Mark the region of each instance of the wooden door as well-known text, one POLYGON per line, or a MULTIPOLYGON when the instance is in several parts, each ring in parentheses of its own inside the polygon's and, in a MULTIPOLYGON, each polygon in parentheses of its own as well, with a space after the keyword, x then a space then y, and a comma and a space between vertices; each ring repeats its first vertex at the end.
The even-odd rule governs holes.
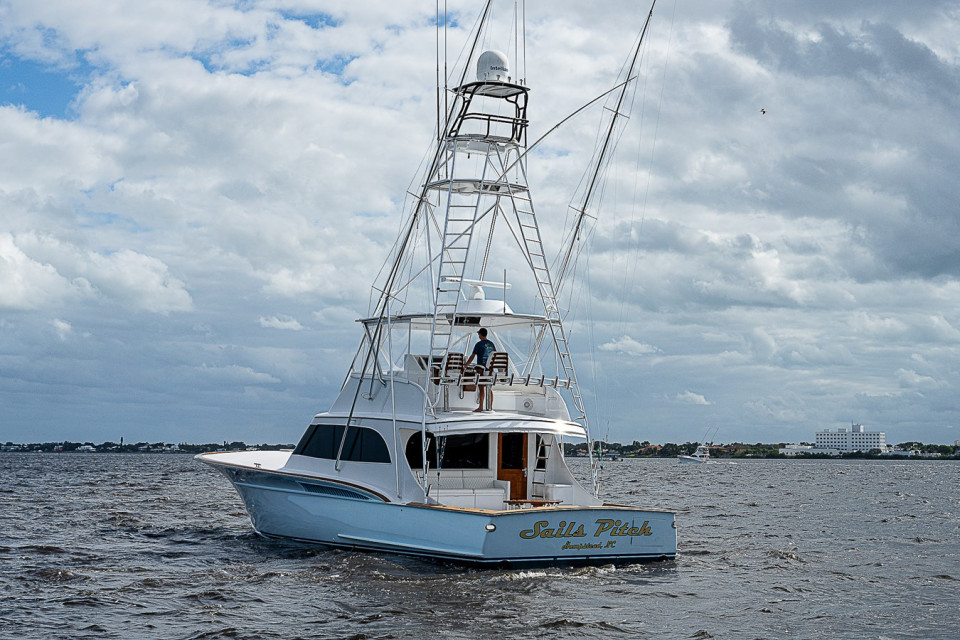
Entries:
POLYGON ((527 500, 527 433, 500 433, 498 440, 498 480, 510 481, 510 500, 527 500))

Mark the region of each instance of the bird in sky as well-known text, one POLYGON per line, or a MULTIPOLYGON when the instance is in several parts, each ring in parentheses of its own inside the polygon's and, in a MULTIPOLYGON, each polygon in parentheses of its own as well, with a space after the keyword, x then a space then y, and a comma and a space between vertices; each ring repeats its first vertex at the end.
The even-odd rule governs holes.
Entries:
POLYGON ((765 108, 761 108, 760 111, 761 114, 765 116, 766 110, 765 108))

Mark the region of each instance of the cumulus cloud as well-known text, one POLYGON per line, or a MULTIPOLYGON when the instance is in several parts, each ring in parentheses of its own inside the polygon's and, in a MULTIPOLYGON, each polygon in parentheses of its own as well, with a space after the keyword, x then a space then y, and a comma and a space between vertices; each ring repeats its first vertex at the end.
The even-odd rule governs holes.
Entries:
POLYGON ((97 297, 129 309, 164 314, 192 309, 192 300, 183 281, 173 276, 162 260, 127 249, 120 249, 106 254, 82 249, 48 236, 26 233, 14 239, 9 236, 0 238, 0 251, 11 256, 9 277, 17 284, 14 294, 24 301, 50 301, 70 295, 78 297, 97 297), (32 259, 25 254, 24 250, 36 257, 32 259))
POLYGON ((54 328, 60 340, 64 341, 73 333, 73 329, 69 322, 58 319, 53 319, 50 323, 54 328))
POLYGON ((72 293, 73 289, 70 282, 61 276, 54 267, 30 258, 16 245, 12 236, 8 233, 0 233, 0 300, 0 309, 17 310, 25 311, 41 308, 61 301, 72 293))
POLYGON ((679 393, 674 396, 674 400, 680 403, 695 405, 710 405, 714 403, 708 401, 703 395, 686 390, 685 392, 679 393))
MULTIPOLYGON (((0 93, 0 340, 23 364, 6 382, 18 389, 20 433, 51 421, 43 383, 24 395, 22 384, 57 373, 90 383, 85 397, 105 397, 132 379, 128 369, 93 381, 85 371, 113 371, 118 356, 154 363, 155 377, 138 378, 123 400, 135 404, 186 392, 170 387, 183 371, 195 372, 194 399, 169 419, 171 441, 189 437, 181 425, 211 404, 220 407, 203 428, 212 441, 231 437, 244 419, 279 430, 283 421, 319 411, 336 393, 345 368, 360 334, 352 320, 367 308, 371 285, 399 229, 407 195, 435 123, 433 8, 378 2, 334 3, 322 11, 300 4, 179 3, 118 1, 105 13, 65 0, 7 0, 0 10, 0 59, 35 63, 76 89, 51 110, 40 78, 16 77, 17 93, 0 93), (85 335, 83 355, 49 354, 50 329, 68 344, 85 335), (270 390, 231 396, 243 384, 270 390), (323 346, 299 342, 316 331, 323 346), (194 358, 213 355, 206 369, 194 358), (310 332, 295 318, 310 318, 310 332)), ((960 162, 960 51, 957 16, 950 3, 771 3, 758 0, 723 0, 661 9, 654 16, 631 120, 590 211, 587 250, 567 284, 578 347, 587 333, 608 362, 633 359, 617 379, 643 398, 650 432, 635 433, 633 394, 619 394, 607 403, 617 439, 668 439, 664 426, 710 402, 729 439, 809 440, 814 430, 854 419, 888 427, 889 439, 945 440, 948 424, 956 424, 960 319, 959 184, 951 172, 960 162)), ((528 10, 528 55, 513 67, 531 86, 531 140, 609 86, 645 13, 626 1, 612 0, 604 8, 565 0, 528 10)), ((568 123, 531 156, 530 179, 548 251, 559 251, 562 219, 597 139, 596 118, 589 111, 568 123)), ((453 60, 478 7, 461 0, 449 3, 459 26, 450 30, 453 60)), ((509 34, 513 8, 494 11, 494 28, 509 34)))
POLYGON ((896 376, 902 388, 916 389, 927 388, 943 388, 948 386, 944 381, 938 380, 932 377, 919 374, 915 371, 906 369, 897 369, 896 376))
POLYGON ((273 316, 268 317, 260 317, 259 322, 261 327, 285 330, 299 331, 304 328, 296 319, 292 318, 273 316))
POLYGON ((237 365, 215 366, 210 366, 204 365, 200 370, 203 376, 209 380, 220 383, 248 385, 271 384, 275 384, 281 381, 268 373, 259 372, 249 367, 237 365))
POLYGON ((599 346, 599 349, 605 351, 613 351, 632 356, 643 356, 658 353, 659 349, 652 345, 641 343, 628 336, 623 336, 610 342, 605 343, 599 346))
POLYGON ((192 299, 184 287, 184 283, 170 274, 167 266, 157 259, 127 250, 122 250, 110 255, 93 254, 84 269, 87 274, 87 279, 102 292, 111 297, 126 302, 135 309, 165 314, 175 311, 186 311, 192 309, 192 299))

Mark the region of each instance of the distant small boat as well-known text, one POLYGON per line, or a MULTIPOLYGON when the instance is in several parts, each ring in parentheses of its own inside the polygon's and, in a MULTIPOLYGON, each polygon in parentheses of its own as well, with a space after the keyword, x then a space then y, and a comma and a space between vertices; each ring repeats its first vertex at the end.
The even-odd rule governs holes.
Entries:
POLYGON ((710 455, 708 446, 704 445, 699 445, 694 453, 690 455, 678 455, 678 461, 681 463, 706 463, 710 461, 710 455))

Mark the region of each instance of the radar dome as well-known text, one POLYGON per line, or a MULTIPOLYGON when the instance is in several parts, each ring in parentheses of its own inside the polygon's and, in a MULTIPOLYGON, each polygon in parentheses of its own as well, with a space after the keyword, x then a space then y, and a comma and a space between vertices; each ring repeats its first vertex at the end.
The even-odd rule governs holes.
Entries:
POLYGON ((510 80, 509 71, 509 62, 507 56, 502 52, 495 50, 490 50, 482 53, 479 57, 477 65, 477 80, 481 82, 507 82, 510 80))

